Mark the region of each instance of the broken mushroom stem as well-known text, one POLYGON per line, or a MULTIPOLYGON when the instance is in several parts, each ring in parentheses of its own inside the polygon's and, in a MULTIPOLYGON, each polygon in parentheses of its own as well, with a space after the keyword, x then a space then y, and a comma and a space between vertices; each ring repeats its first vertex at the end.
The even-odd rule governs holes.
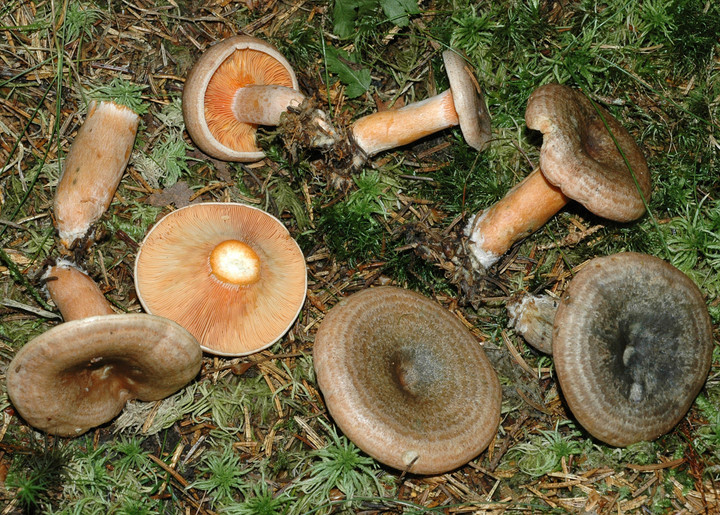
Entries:
POLYGON ((506 306, 509 318, 508 325, 524 338, 527 343, 537 350, 548 355, 552 355, 552 341, 553 325, 558 306, 558 299, 547 294, 541 295, 526 294, 509 300, 506 306))
POLYGON ((87 235, 91 227, 107 210, 123 175, 133 147, 140 117, 128 107, 108 101, 91 102, 85 121, 78 131, 63 164, 63 171, 57 186, 54 202, 54 213, 56 225, 62 245, 68 250, 74 243, 87 235))
POLYGON ((479 89, 474 77, 461 56, 452 50, 448 50, 442 54, 451 88, 432 97, 397 109, 377 112, 358 119, 352 126, 350 137, 357 149, 352 163, 357 169, 370 157, 382 151, 408 144, 439 131, 459 125, 468 144, 479 151, 485 150, 491 135, 490 119, 483 95, 479 89))

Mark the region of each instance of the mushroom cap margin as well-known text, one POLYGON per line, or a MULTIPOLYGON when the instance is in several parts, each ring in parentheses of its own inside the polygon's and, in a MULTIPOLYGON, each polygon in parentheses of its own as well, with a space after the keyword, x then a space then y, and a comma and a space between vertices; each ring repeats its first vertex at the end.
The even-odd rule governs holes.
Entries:
POLYGON ((466 62, 459 54, 452 50, 446 50, 442 54, 459 123, 463 136, 469 145, 479 151, 486 150, 491 137, 491 124, 490 117, 483 93, 477 90, 475 82, 466 69, 466 62))

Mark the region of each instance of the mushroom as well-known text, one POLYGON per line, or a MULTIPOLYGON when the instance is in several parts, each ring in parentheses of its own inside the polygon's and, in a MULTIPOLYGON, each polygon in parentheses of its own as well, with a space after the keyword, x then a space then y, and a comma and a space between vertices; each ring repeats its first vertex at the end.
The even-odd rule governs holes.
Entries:
POLYGON ((645 158, 631 135, 604 109, 594 104, 580 92, 559 84, 548 84, 537 89, 529 98, 525 116, 528 127, 542 132, 544 137, 538 167, 495 205, 473 216, 465 229, 466 245, 473 268, 483 271, 491 266, 516 242, 539 229, 572 198, 596 214, 614 221, 627 222, 642 216, 651 193, 650 176, 645 158))
POLYGON ((62 244, 67 248, 72 247, 75 242, 85 236, 90 228, 108 208, 121 179, 132 150, 139 122, 139 116, 128 107, 110 101, 94 102, 90 104, 86 120, 78 131, 64 162, 63 171, 58 184, 54 201, 54 212, 56 225, 62 244))
POLYGON ((344 299, 327 313, 316 334, 313 354, 317 380, 330 414, 342 431, 361 449, 377 460, 395 468, 421 474, 439 474, 463 465, 483 451, 493 439, 499 424, 502 387, 481 346, 458 319, 434 302, 418 293, 388 286, 360 291, 344 299))
POLYGON ((188 206, 165 215, 149 232, 141 245, 135 264, 135 283, 139 300, 147 312, 170 318, 189 330, 207 352, 229 356, 244 355, 259 351, 273 344, 285 334, 298 316, 306 295, 306 268, 302 251, 279 220, 260 209, 237 203, 203 203, 188 206))
POLYGON ((201 366, 202 352, 195 338, 176 323, 156 316, 141 314, 115 314, 97 286, 87 275, 66 262, 60 262, 48 270, 45 276, 50 294, 64 317, 64 322, 30 341, 17 352, 7 369, 7 391, 13 405, 26 422, 37 429, 61 436, 77 436, 114 418, 131 398, 149 401, 162 399, 178 390, 195 377, 201 366))
POLYGON ((451 88, 431 98, 393 110, 381 111, 358 119, 351 128, 351 137, 357 148, 354 166, 359 166, 372 156, 382 151, 411 143, 430 134, 459 124, 466 142, 472 147, 480 151, 487 147, 491 134, 490 118, 483 95, 464 59, 453 50, 445 50, 442 55, 451 88))
MULTIPOLYGON (((626 446, 639 441, 654 439, 671 430, 683 417, 704 384, 710 367, 713 347, 711 322, 702 294, 692 280, 675 267, 656 257, 629 252, 591 259, 569 283, 560 301, 552 323, 552 351, 560 387, 570 409, 582 426, 596 438, 614 446, 626 446)), ((546 332, 547 316, 536 318, 531 314, 525 317, 525 327, 534 327, 533 332, 546 332)))
MULTIPOLYGON (((249 162, 261 160, 266 156, 256 145, 255 136, 258 125, 275 126, 279 124, 281 115, 291 108, 298 108, 307 99, 299 90, 297 78, 290 64, 273 45, 254 37, 241 35, 228 38, 215 44, 200 57, 187 76, 182 97, 183 112, 187 130, 190 136, 202 151, 215 158, 228 161, 249 162)), ((312 132, 312 144, 319 147, 332 145, 338 137, 323 111, 314 110, 312 118, 314 125, 305 129, 312 132)))

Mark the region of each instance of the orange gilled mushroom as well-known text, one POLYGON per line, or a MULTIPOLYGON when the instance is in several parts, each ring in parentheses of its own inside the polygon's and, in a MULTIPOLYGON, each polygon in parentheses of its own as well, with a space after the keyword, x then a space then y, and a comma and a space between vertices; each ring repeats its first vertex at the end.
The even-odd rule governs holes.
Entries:
MULTIPOLYGON (((291 65, 271 44, 250 36, 234 36, 215 44, 199 58, 186 78, 183 94, 183 110, 186 127, 192 139, 202 151, 216 158, 228 161, 250 162, 264 159, 264 153, 256 146, 255 135, 258 125, 275 126, 280 122, 280 116, 291 107, 299 107, 306 98, 299 90, 297 79, 291 65)), ((312 144, 319 147, 331 145, 338 137, 323 111, 315 110, 313 121, 316 125, 313 129, 312 144)))
POLYGON ((178 390, 195 377, 201 366, 202 352, 197 340, 187 331, 174 322, 160 317, 143 314, 116 314, 92 279, 69 262, 59 262, 45 273, 49 293, 64 317, 64 322, 32 340, 19 350, 7 368, 7 390, 11 401, 21 416, 33 427, 60 436, 77 436, 114 418, 131 398, 149 401, 162 399, 178 390))
POLYGON ((428 135, 453 126, 459 125, 468 144, 478 150, 485 150, 491 135, 490 118, 482 92, 477 89, 476 83, 463 58, 454 51, 448 50, 442 53, 450 85, 449 89, 433 97, 397 109, 378 112, 358 119, 351 128, 351 136, 357 147, 357 155, 354 163, 356 167, 376 153, 410 143, 428 135))
POLYGON ((537 89, 530 97, 525 116, 528 127, 542 132, 544 137, 538 167, 496 204, 472 217, 465 231, 468 240, 466 246, 474 267, 483 270, 491 266, 516 242, 540 228, 572 198, 596 214, 614 221, 627 222, 642 216, 651 193, 650 176, 646 161, 636 142, 623 126, 604 109, 594 105, 580 92, 559 84, 548 84, 537 89))
POLYGON ((54 201, 54 211, 56 224, 61 241, 68 249, 73 243, 86 235, 92 224, 96 222, 107 209, 119 184, 131 153, 140 117, 129 108, 109 101, 91 102, 86 119, 78 132, 64 161, 63 172, 58 184, 54 201))
POLYGON ((157 223, 146 236, 138 253, 135 266, 135 281, 138 298, 147 312, 166 317, 176 321, 196 336, 205 350, 211 353, 230 356, 250 354, 266 348, 278 340, 293 324, 304 302, 306 291, 306 268, 302 251, 280 221, 262 210, 241 204, 229 203, 204 203, 189 206, 170 213, 157 223))

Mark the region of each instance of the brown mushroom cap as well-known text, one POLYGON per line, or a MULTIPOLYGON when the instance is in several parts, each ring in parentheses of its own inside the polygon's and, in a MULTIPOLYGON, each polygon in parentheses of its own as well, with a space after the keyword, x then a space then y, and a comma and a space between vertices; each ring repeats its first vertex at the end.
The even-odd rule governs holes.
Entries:
POLYGON ((317 378, 330 414, 341 429, 360 448, 379 461, 398 469, 421 474, 438 474, 465 464, 488 446, 496 432, 500 418, 501 389, 498 379, 481 346, 458 319, 434 302, 419 294, 393 287, 379 287, 358 292, 343 300, 327 313, 316 335, 313 355, 317 378))
POLYGON ((490 117, 483 94, 477 87, 473 77, 466 69, 467 64, 461 56, 452 50, 446 50, 442 54, 459 123, 463 136, 469 145, 479 151, 485 150, 491 137, 491 126, 490 117))
POLYGON ((215 44, 200 57, 186 78, 182 103, 186 127, 193 141, 206 153, 219 159, 246 162, 264 159, 264 153, 255 145, 256 124, 238 122, 233 112, 234 95, 239 88, 252 85, 274 85, 299 90, 298 82, 290 64, 273 45, 254 37, 241 35, 232 37, 215 44))
POLYGON ((550 183, 560 188, 565 195, 581 203, 592 212, 608 219, 624 222, 636 219, 646 211, 643 199, 649 201, 651 193, 650 176, 646 161, 635 141, 621 124, 600 106, 595 107, 585 95, 569 87, 558 84, 547 84, 535 90, 529 98, 525 116, 527 127, 543 132, 543 142, 540 155, 540 169, 550 183), (615 142, 606 128, 605 122, 622 150, 623 154, 618 151, 615 142))
POLYGON ((591 260, 570 282, 557 311, 554 324, 553 354, 561 389, 574 416, 593 436, 611 445, 624 446, 643 440, 651 440, 671 430, 685 414, 704 384, 710 367, 712 350, 712 328, 706 305, 698 288, 687 276, 671 265, 655 257, 634 253, 623 253, 591 260))
POLYGON ((260 209, 237 203, 202 203, 188 206, 168 214, 151 229, 141 246, 135 263, 135 283, 139 300, 147 312, 173 319, 191 332, 206 351, 216 354, 232 356, 248 354, 267 348, 284 335, 296 319, 304 302, 306 291, 306 268, 302 251, 280 221, 260 209), (216 260, 228 266, 222 273, 213 269, 216 260))
POLYGON ((201 363, 202 353, 195 338, 174 322, 156 316, 141 314, 115 314, 90 317, 63 323, 32 340, 20 349, 8 367, 7 376, 8 395, 20 415, 31 425, 52 434, 63 436, 76 436, 115 417, 130 399, 149 401, 165 398, 185 385, 198 373, 201 363))

